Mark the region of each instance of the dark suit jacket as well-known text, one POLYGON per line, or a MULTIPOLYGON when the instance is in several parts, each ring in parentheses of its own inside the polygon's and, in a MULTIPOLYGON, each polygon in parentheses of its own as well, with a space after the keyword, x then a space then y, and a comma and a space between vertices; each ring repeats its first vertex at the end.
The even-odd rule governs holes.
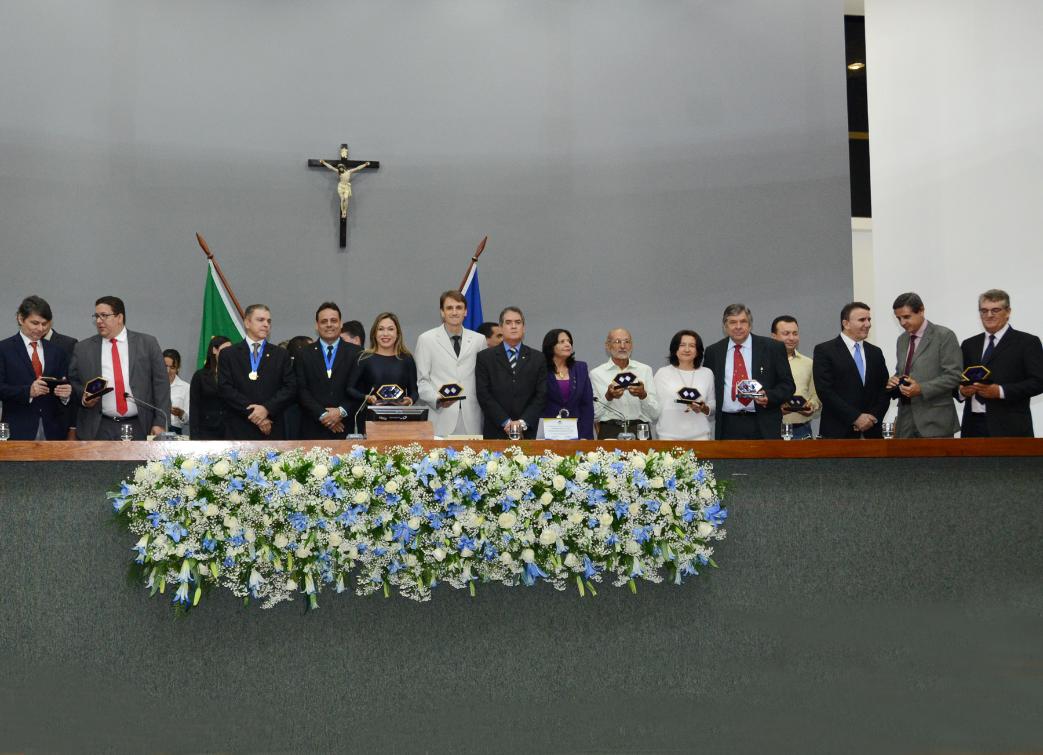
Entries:
MULTIPOLYGON (((64 350, 70 362, 72 358, 77 339, 67 335, 61 334, 52 329, 49 341, 64 350)), ((78 405, 78 399, 74 396, 65 407, 67 415, 67 424, 69 428, 75 428, 77 419, 78 405)))
MULTIPOLYGON (((774 339, 751 334, 752 364, 748 366, 749 377, 758 381, 764 388, 768 403, 766 407, 756 406, 755 416, 763 439, 777 439, 780 435, 782 419, 781 406, 794 395, 795 385, 784 345, 774 339)), ((713 371, 716 401, 715 438, 720 437, 725 389, 730 391, 730 386, 724 386, 726 362, 732 343, 730 338, 725 338, 707 347, 702 364, 713 371)))
MULTIPOLYGON (((170 406, 170 385, 162 355, 162 351, 156 339, 150 335, 127 330, 130 368, 130 393, 144 401, 159 407, 169 418, 170 406)), ((69 372, 69 376, 74 388, 74 400, 79 405, 76 425, 78 438, 82 440, 92 440, 96 438, 101 419, 102 400, 89 410, 80 404, 84 382, 101 375, 101 359, 102 339, 99 334, 76 343, 69 372)), ((143 404, 137 404, 138 418, 143 434, 147 435, 153 426, 165 427, 165 419, 143 404)))
POLYGON ((500 345, 483 350, 477 354, 475 372, 477 397, 483 412, 483 436, 488 439, 503 439, 507 437, 502 425, 509 420, 524 420, 528 426, 525 437, 534 439, 545 402, 547 388, 545 356, 541 352, 522 344, 519 353, 516 371, 511 373, 504 346, 500 345))
POLYGON ((568 416, 578 420, 578 434, 580 439, 594 439, 593 428, 593 392, 587 364, 581 361, 576 361, 569 370, 569 395, 567 400, 563 402, 557 378, 551 370, 547 371, 547 387, 546 401, 542 416, 552 418, 557 417, 562 408, 568 410, 568 416))
MULTIPOLYGON (((30 402, 29 395, 30 386, 36 379, 30 358, 20 333, 15 335, 0 342, 0 400, 3 404, 2 419, 10 425, 11 438, 15 440, 35 440, 39 424, 42 419, 45 436, 48 440, 65 440, 69 416, 65 405, 52 394, 37 397, 30 402)), ((39 342, 43 352, 44 376, 61 378, 67 377, 69 359, 65 351, 45 339, 39 342)))
POLYGON ((212 374, 208 368, 204 367, 195 372, 190 382, 190 405, 189 409, 190 425, 189 432, 192 440, 223 440, 225 436, 225 406, 220 394, 216 376, 212 374))
POLYGON ((865 383, 863 384, 853 357, 839 334, 835 339, 816 345, 813 354, 813 373, 816 390, 822 405, 819 435, 825 438, 882 438, 881 422, 890 404, 890 393, 885 389, 889 375, 882 350, 866 341, 862 342, 865 365, 865 383), (878 422, 863 434, 853 430, 852 425, 859 415, 865 413, 872 414, 878 422))
POLYGON ((286 438, 282 415, 287 407, 296 401, 297 393, 295 378, 290 357, 286 350, 272 343, 266 344, 258 370, 258 380, 252 381, 247 377, 251 371, 250 352, 248 343, 244 340, 223 350, 218 362, 218 384, 221 397, 226 406, 225 427, 225 439, 254 440, 277 440, 286 438), (266 408, 273 425, 271 434, 265 437, 247 417, 251 413, 247 406, 258 403, 266 408))
MULTIPOLYGON (((1030 407, 1030 398, 1043 392, 1043 350, 1039 337, 1009 328, 994 350, 990 358, 985 364, 991 371, 990 382, 1001 386, 1004 392, 1005 399, 986 400, 986 423, 991 437, 1032 437, 1034 433, 1030 407)), ((965 340, 961 345, 964 367, 981 364, 986 335, 982 333, 965 340)), ((964 424, 971 412, 971 401, 965 401, 963 412, 964 424)))
POLYGON ((298 401, 301 408, 300 439, 343 439, 346 433, 354 432, 354 417, 360 403, 348 397, 347 390, 348 381, 361 351, 360 347, 342 341, 337 348, 332 369, 332 377, 326 377, 325 345, 319 340, 298 352, 294 361, 295 373, 298 390, 298 401), (336 435, 326 429, 318 420, 328 407, 341 407, 348 413, 343 422, 346 431, 336 435))

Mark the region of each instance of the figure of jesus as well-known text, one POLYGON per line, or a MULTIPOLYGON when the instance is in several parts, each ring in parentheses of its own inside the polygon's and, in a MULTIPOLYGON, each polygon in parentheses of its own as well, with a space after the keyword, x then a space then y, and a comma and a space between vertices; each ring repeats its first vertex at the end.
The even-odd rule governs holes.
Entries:
MULTIPOLYGON (((319 160, 320 164, 325 167, 338 174, 338 181, 337 192, 340 199, 340 214, 342 219, 346 219, 348 214, 348 207, 350 199, 352 195, 351 180, 352 175, 366 168, 371 164, 368 161, 352 169, 347 169, 345 165, 341 164, 335 167, 324 160, 319 160)), ((346 157, 346 150, 342 149, 342 156, 346 157)))

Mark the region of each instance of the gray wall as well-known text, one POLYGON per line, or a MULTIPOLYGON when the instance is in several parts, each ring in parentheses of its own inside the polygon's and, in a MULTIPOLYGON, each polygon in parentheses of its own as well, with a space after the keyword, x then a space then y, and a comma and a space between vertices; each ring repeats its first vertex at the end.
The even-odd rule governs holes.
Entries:
POLYGON ((437 295, 457 285, 477 240, 491 236, 480 270, 486 316, 513 302, 526 309, 533 346, 551 326, 571 327, 582 359, 601 362, 604 331, 618 322, 632 327, 639 359, 660 364, 670 333, 690 326, 716 341, 721 307, 737 298, 752 305, 761 332, 783 310, 802 318, 806 347, 836 332, 836 313, 852 292, 841 10, 816 0, 780 3, 546 1, 374 2, 62 2, 6 3, 0 35, 0 319, 27 293, 40 293, 55 307, 57 329, 82 337, 93 332, 87 317, 97 296, 115 292, 126 299, 130 324, 191 355, 196 350, 205 264, 192 234, 203 232, 243 302, 262 300, 274 308, 276 339, 312 332, 314 305, 329 297, 367 325, 382 308, 399 312, 409 341, 437 321, 437 295), (346 253, 337 248, 335 177, 304 165, 307 157, 334 157, 340 141, 349 141, 353 157, 380 159, 382 169, 356 176, 346 253))

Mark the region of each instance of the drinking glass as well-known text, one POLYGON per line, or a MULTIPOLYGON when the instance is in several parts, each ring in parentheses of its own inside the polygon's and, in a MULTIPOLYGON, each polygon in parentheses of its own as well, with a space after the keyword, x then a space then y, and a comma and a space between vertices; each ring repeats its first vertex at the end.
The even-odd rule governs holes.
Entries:
POLYGON ((793 439, 793 429, 792 425, 783 422, 781 432, 781 439, 788 441, 793 439))
POLYGON ((132 441, 134 437, 134 432, 133 425, 129 423, 124 423, 120 425, 120 437, 121 441, 132 441))
POLYGON ((638 440, 644 441, 649 439, 650 435, 649 425, 646 423, 639 423, 636 428, 636 436, 638 440))
POLYGON ((4 422, 0 422, 0 441, 7 441, 10 437, 10 428, 8 424, 4 422))
POLYGON ((508 434, 508 438, 513 441, 519 441, 522 435, 519 426, 513 424, 509 427, 508 434))
POLYGON ((881 428, 882 426, 882 434, 884 439, 890 439, 894 438, 895 427, 893 422, 883 422, 881 428))

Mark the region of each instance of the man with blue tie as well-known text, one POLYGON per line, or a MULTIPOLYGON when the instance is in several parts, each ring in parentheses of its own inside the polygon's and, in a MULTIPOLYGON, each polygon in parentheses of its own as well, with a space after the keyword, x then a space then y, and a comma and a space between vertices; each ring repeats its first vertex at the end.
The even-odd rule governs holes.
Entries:
POLYGON ((815 385, 822 407, 820 434, 822 438, 882 438, 881 423, 890 403, 890 396, 887 389, 888 371, 881 349, 866 342, 871 326, 871 310, 864 302, 852 302, 844 306, 841 313, 841 333, 837 338, 817 345, 813 354, 813 372, 815 385))
POLYGON ((524 345, 525 322, 523 312, 517 307, 507 307, 501 312, 499 321, 503 336, 503 345, 480 351, 476 357, 475 372, 476 391, 483 416, 483 436, 487 439, 505 439, 516 433, 530 439, 535 437, 546 396, 546 360, 541 352, 524 345))
POLYGON ((67 407, 72 393, 72 386, 67 382, 61 385, 53 385, 57 379, 66 379, 70 357, 65 351, 45 338, 51 327, 52 313, 49 304, 38 295, 24 298, 17 311, 19 333, 0 342, 0 401, 3 405, 2 420, 10 426, 11 438, 17 440, 65 440, 69 424, 67 407))
POLYGON ((965 340, 961 345, 964 368, 982 365, 990 371, 986 379, 959 386, 958 394, 964 404, 961 437, 1033 437, 1034 433, 1030 405, 1031 398, 1043 392, 1043 347, 1038 336, 1013 329, 1009 324, 1011 309, 1009 296, 1004 290, 990 289, 979 296, 979 315, 985 332, 965 340))

